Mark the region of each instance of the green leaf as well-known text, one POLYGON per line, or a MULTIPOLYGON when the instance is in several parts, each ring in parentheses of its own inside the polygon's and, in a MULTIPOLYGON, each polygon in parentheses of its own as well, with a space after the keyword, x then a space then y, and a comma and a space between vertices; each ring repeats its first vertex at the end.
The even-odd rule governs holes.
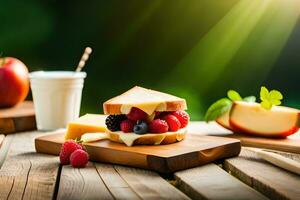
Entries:
POLYGON ((261 87, 260 96, 261 101, 262 99, 261 106, 264 108, 268 110, 270 110, 271 109, 273 105, 280 105, 283 98, 283 96, 280 92, 276 90, 271 90, 270 93, 266 87, 261 87))
POLYGON ((263 86, 262 85, 260 92, 260 99, 263 101, 268 101, 269 97, 269 92, 267 88, 263 86))
POLYGON ((233 101, 238 101, 242 100, 242 98, 239 93, 233 90, 229 90, 227 93, 228 98, 233 101))
POLYGON ((243 101, 248 102, 256 102, 256 97, 254 96, 246 96, 248 97, 244 97, 243 100, 243 101))
POLYGON ((269 99, 283 100, 281 99, 283 99, 283 95, 281 94, 282 93, 276 90, 271 90, 273 91, 270 91, 269 95, 269 99))
POLYGON ((281 101, 280 100, 272 99, 269 101, 272 105, 276 105, 276 106, 281 104, 281 101))
POLYGON ((272 104, 268 101, 263 101, 259 104, 261 104, 261 106, 267 110, 270 110, 272 106, 272 104))
POLYGON ((212 121, 216 119, 231 109, 232 103, 232 101, 227 98, 222 98, 211 105, 208 109, 205 115, 205 121, 212 121))

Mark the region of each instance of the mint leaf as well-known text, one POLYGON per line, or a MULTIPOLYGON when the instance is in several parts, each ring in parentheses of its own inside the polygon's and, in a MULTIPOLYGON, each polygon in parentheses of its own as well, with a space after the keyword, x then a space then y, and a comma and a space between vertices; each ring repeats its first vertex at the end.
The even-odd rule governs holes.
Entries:
POLYGON ((243 101, 248 102, 256 102, 256 97, 254 96, 246 96, 248 97, 244 97, 243 100, 243 101))
POLYGON ((222 98, 211 105, 208 109, 205 115, 205 120, 206 122, 215 120, 216 119, 231 109, 232 103, 232 101, 227 98, 222 98))
POLYGON ((269 92, 267 88, 263 86, 262 85, 260 92, 260 99, 263 101, 267 101, 269 98, 269 92))
POLYGON ((283 98, 282 94, 278 91, 277 90, 274 90, 270 91, 269 95, 269 99, 271 99, 282 100, 283 98))
POLYGON ((260 96, 261 101, 261 106, 266 109, 269 110, 271 109, 273 105, 280 105, 283 98, 283 96, 280 92, 276 90, 271 90, 269 93, 269 90, 265 87, 261 87, 260 96))
POLYGON ((269 102, 267 101, 263 101, 259 104, 261 104, 261 106, 267 110, 270 110, 272 106, 273 105, 269 102))
POLYGON ((280 105, 281 103, 281 101, 279 101, 281 100, 271 99, 269 100, 270 104, 275 105, 280 105))
POLYGON ((228 98, 233 101, 238 101, 242 100, 242 98, 239 93, 233 90, 229 90, 227 93, 228 98))

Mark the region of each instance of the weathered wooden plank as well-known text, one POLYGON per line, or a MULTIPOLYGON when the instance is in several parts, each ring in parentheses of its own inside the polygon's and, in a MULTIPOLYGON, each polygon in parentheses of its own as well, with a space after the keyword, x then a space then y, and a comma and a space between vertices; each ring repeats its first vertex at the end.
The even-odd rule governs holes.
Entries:
POLYGON ((11 141, 12 136, 7 136, 5 137, 4 135, 0 135, 1 138, 0 139, 1 140, 0 143, 0 170, 1 168, 1 167, 6 157, 11 141))
POLYGON ((286 171, 267 162, 257 157, 254 152, 243 149, 239 157, 227 159, 224 164, 226 170, 234 175, 250 186, 272 199, 298 199, 300 196, 300 177, 290 172, 286 171))
POLYGON ((120 175, 115 169, 114 166, 109 164, 95 163, 96 168, 99 174, 104 182, 106 186, 114 197, 116 199, 126 199, 131 200, 140 199, 140 197, 132 190, 128 184, 120 175))
POLYGON ((213 164, 209 164, 203 166, 181 171, 175 173, 176 186, 193 199, 209 199, 213 200, 222 199, 226 199, 230 200, 237 199, 241 199, 248 200, 255 199, 259 200, 267 198, 247 185, 237 179, 229 174, 217 165, 213 164))
POLYGON ((179 190, 162 178, 156 173, 151 171, 134 168, 131 168, 119 166, 115 166, 115 168, 120 175, 137 194, 143 199, 189 199, 188 197, 179 190))
POLYGON ((57 174, 58 174, 59 164, 57 157, 35 153, 33 139, 40 134, 36 132, 28 132, 9 136, 11 137, 10 146, 0 172, 0 199, 52 199, 54 193, 57 174))
POLYGON ((63 166, 61 174, 57 199, 61 199, 65 200, 70 199, 70 200, 93 199, 114 199, 98 174, 94 164, 90 162, 87 167, 83 168, 73 168, 70 166, 63 166))
POLYGON ((0 134, 0 149, 1 147, 1 146, 4 140, 5 136, 6 135, 0 134))
POLYGON ((229 130, 224 128, 215 122, 211 122, 207 123, 203 121, 191 121, 189 124, 188 128, 188 132, 189 134, 202 135, 210 135, 223 136, 227 136, 232 134, 232 131, 229 130))
POLYGON ((298 154, 285 152, 277 151, 271 151, 273 152, 288 158, 296 161, 300 163, 300 155, 298 154))

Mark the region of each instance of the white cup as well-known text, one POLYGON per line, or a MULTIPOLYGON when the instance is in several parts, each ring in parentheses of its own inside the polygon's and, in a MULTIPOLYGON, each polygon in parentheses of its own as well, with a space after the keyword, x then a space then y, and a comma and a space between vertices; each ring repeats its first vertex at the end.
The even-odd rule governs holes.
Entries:
POLYGON ((36 116, 37 126, 38 130, 48 131, 49 130, 53 130, 61 128, 65 128, 68 123, 78 117, 79 117, 81 100, 83 86, 86 73, 84 72, 60 71, 37 71, 29 73, 30 82, 34 104, 36 116))

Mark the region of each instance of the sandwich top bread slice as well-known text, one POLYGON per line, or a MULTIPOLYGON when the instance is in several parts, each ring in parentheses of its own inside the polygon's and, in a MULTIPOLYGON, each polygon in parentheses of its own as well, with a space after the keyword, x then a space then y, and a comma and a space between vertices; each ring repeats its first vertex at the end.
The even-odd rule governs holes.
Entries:
POLYGON ((149 145, 168 144, 180 141, 185 138, 189 121, 189 115, 184 111, 187 107, 185 99, 164 93, 136 86, 135 87, 120 95, 107 101, 103 105, 104 113, 108 115, 105 122, 107 126, 107 130, 108 138, 113 141, 116 142, 124 143, 129 146, 134 145, 149 145))
POLYGON ((107 101, 103 104, 104 114, 128 114, 133 106, 134 107, 138 108, 150 115, 155 111, 168 111, 187 110, 186 100, 172 95, 144 88, 136 86, 124 93, 107 101))

